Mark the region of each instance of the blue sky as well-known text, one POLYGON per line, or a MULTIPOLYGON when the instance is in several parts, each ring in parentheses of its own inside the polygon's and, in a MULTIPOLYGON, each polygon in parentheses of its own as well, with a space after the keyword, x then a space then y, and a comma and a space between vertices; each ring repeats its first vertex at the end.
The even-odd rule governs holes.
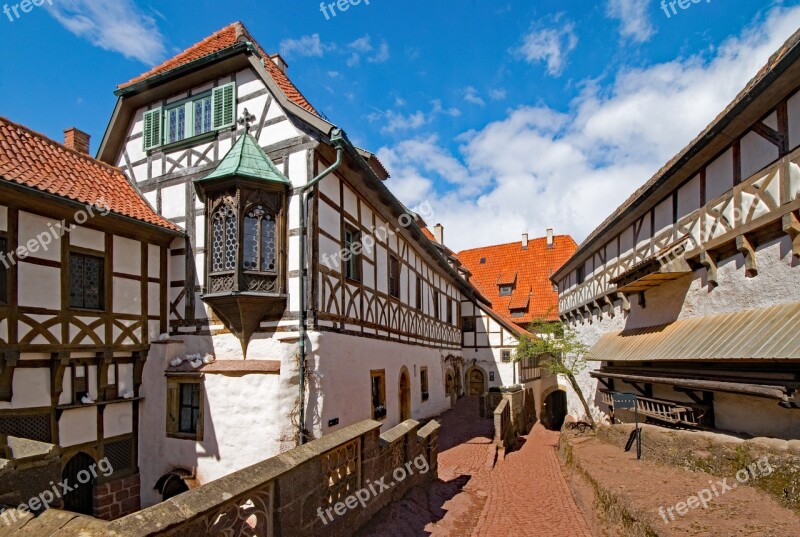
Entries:
POLYGON ((517 240, 523 231, 539 237, 549 225, 580 240, 716 116, 800 23, 800 1, 704 0, 667 17, 658 0, 540 0, 516 1, 372 0, 326 18, 316 0, 243 0, 225 3, 209 0, 49 0, 16 18, 11 8, 20 0, 0 0, 0 8, 8 4, 11 15, 0 13, 0 114, 60 140, 64 128, 74 125, 91 133, 95 150, 114 106, 113 88, 235 20, 242 20, 267 51, 281 51, 289 62, 289 75, 314 105, 345 130, 356 143, 378 153, 393 176, 388 185, 409 206, 429 201, 445 229, 445 240, 454 249, 517 240))

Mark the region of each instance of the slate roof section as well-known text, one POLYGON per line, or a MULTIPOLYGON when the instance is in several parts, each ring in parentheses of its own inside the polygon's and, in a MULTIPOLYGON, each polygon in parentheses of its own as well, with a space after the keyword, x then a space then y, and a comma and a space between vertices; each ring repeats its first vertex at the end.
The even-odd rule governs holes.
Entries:
POLYGON ((493 310, 524 329, 534 320, 541 318, 552 320, 558 320, 558 293, 554 291, 550 277, 575 252, 577 245, 570 236, 558 235, 554 237, 553 248, 547 248, 547 238, 530 239, 527 249, 523 249, 520 241, 516 242, 466 250, 458 253, 459 258, 467 269, 472 273, 471 283, 482 291, 483 295, 491 301, 493 310), (500 296, 498 282, 507 274, 517 274, 515 287, 511 296, 500 296), (529 299, 528 313, 521 317, 510 317, 512 307, 524 306, 529 299))
POLYGON ((76 202, 108 208, 113 213, 159 227, 171 232, 183 233, 181 228, 156 213, 129 182, 121 170, 101 162, 87 155, 67 148, 63 145, 10 120, 0 117, 0 181, 27 187, 76 202))

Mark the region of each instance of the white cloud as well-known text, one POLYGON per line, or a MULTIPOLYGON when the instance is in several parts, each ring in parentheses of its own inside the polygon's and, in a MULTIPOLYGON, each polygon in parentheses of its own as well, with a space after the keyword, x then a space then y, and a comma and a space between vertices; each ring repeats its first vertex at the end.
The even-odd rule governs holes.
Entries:
POLYGON ((541 105, 516 107, 500 120, 460 135, 458 152, 452 153, 433 137, 406 140, 377 152, 392 174, 389 185, 409 207, 429 200, 437 214, 435 220, 447 228, 448 245, 456 250, 481 245, 517 240, 524 231, 542 235, 547 227, 554 227, 557 233, 571 233, 579 242, 620 204, 710 123, 767 61, 770 55, 800 26, 800 6, 792 9, 776 7, 751 27, 709 51, 642 68, 620 70, 605 88, 589 80, 566 112, 541 105))
POLYGON ((480 96, 476 88, 470 86, 464 89, 464 100, 469 103, 479 106, 484 106, 485 102, 480 96))
POLYGON ((385 40, 381 42, 377 49, 372 45, 371 37, 368 34, 348 44, 347 47, 351 52, 346 64, 351 67, 359 65, 363 56, 366 56, 367 62, 372 63, 385 63, 390 57, 390 51, 388 43, 385 40))
POLYGON ((505 100, 507 96, 507 91, 503 88, 497 88, 489 90, 489 96, 491 100, 496 101, 505 100))
POLYGON ((636 42, 641 43, 648 41, 654 34, 655 30, 649 18, 647 11, 649 7, 649 0, 608 0, 607 13, 608 17, 620 20, 620 33, 622 37, 631 39, 636 42))
POLYGON ((154 17, 139 9, 132 0, 59 0, 48 10, 59 23, 75 35, 86 39, 94 45, 106 50, 123 54, 126 58, 133 59, 149 65, 155 64, 164 58, 166 50, 164 38, 159 30, 154 17))
POLYGON ((578 38, 574 31, 574 24, 570 22, 560 23, 561 16, 557 16, 554 22, 558 27, 541 28, 535 24, 523 38, 523 44, 513 51, 530 63, 546 62, 548 74, 558 77, 566 66, 568 54, 578 45, 578 38))
POLYGON ((323 57, 326 52, 335 49, 335 45, 329 45, 322 43, 319 34, 315 34, 303 36, 297 39, 285 39, 281 41, 279 46, 281 53, 284 57, 323 57))
MULTIPOLYGON (((374 111, 366 116, 367 121, 374 122, 384 119, 386 124, 381 128, 382 132, 389 133, 393 133, 399 131, 406 131, 415 130, 432 123, 437 117, 442 115, 452 117, 457 117, 461 115, 461 111, 454 107, 445 109, 439 99, 431 101, 431 107, 430 111, 426 113, 421 110, 406 114, 401 113, 391 110, 383 111, 373 107, 374 111)), ((404 100, 400 99, 395 103, 398 107, 407 105, 404 100)))

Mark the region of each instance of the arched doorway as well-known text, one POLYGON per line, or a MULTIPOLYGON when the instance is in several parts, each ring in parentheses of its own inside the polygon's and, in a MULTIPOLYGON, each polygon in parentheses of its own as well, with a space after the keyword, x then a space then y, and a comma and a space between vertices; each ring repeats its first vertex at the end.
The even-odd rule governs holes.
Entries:
POLYGON ((476 367, 472 367, 467 373, 468 391, 468 396, 482 396, 487 391, 486 384, 486 375, 482 370, 476 367))
POLYGON ((399 383, 399 396, 400 422, 402 422, 411 419, 411 392, 410 377, 407 369, 403 367, 400 374, 399 383))
POLYGON ((551 430, 561 430, 567 415, 567 395, 565 391, 558 389, 546 396, 543 403, 542 414, 542 422, 545 427, 551 430))
POLYGON ((189 472, 178 470, 169 473, 161 477, 156 484, 154 488, 158 490, 162 496, 162 502, 190 490, 184 478, 189 472))
POLYGON ((86 453, 79 452, 67 462, 62 472, 62 482, 72 490, 63 495, 64 510, 87 515, 93 515, 93 490, 96 483, 96 465, 94 459, 86 453))

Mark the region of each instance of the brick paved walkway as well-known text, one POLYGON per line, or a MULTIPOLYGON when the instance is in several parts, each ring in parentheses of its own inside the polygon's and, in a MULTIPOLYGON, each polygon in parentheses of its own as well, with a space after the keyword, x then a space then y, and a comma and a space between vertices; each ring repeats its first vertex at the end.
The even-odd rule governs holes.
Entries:
POLYGON ((462 398, 454 409, 441 416, 442 429, 440 435, 439 480, 430 486, 413 490, 403 500, 384 509, 357 535, 361 537, 415 537, 431 535, 435 537, 473 536, 478 537, 592 537, 588 527, 574 501, 563 476, 556 452, 558 433, 548 431, 538 424, 528 436, 522 439, 523 444, 520 449, 507 455, 504 460, 495 460, 495 448, 491 445, 492 421, 478 418, 478 404, 476 399, 462 398))

